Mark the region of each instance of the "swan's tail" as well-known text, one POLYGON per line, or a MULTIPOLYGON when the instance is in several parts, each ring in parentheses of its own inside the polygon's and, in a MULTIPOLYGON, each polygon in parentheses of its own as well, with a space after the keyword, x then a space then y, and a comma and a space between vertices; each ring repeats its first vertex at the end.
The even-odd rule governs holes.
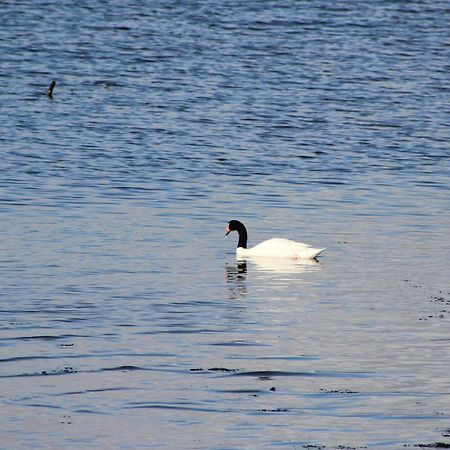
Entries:
POLYGON ((316 258, 319 254, 325 250, 325 248, 317 249, 311 247, 301 251, 296 254, 296 258, 301 259, 312 259, 316 258))

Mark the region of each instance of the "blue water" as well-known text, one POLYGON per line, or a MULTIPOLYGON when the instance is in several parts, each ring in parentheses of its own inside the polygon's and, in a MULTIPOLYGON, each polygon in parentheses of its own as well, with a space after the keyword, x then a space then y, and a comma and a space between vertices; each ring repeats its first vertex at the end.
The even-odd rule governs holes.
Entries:
POLYGON ((450 443, 450 271, 450 87, 450 9, 445 1, 169 1, 25 1, 0 4, 0 448, 156 448, 160 449, 349 448, 403 449, 407 446, 450 443), (236 235, 223 236, 229 219, 240 219, 248 226, 250 245, 277 235, 327 248, 318 262, 235 260, 236 235), (45 94, 52 79, 57 83, 51 98, 45 94))

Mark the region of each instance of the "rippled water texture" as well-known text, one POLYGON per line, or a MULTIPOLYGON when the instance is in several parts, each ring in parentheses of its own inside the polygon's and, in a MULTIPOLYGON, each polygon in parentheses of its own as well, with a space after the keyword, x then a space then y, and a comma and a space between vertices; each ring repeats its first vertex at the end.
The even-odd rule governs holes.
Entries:
POLYGON ((163 449, 348 448, 401 449, 450 445, 450 211, 450 88, 450 9, 447 1, 150 1, 25 1, 0 4, 0 448, 159 448, 163 449), (250 245, 277 235, 328 248, 317 262, 266 260, 235 261, 236 235, 223 236, 229 219, 240 219, 248 226, 250 245), (45 94, 52 79, 57 83, 51 98, 45 94))

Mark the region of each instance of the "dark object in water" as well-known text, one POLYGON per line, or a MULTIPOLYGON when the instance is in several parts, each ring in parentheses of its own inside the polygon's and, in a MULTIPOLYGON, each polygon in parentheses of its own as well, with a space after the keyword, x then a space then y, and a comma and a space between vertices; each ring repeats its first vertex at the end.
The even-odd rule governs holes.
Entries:
POLYGON ((56 85, 56 81, 54 80, 53 80, 50 85, 47 92, 47 96, 52 97, 53 93, 53 90, 56 85))
POLYGON ((274 409, 261 409, 257 411, 264 412, 288 412, 289 410, 285 408, 278 408, 274 409))
POLYGON ((415 445, 415 447, 424 448, 450 448, 450 444, 441 442, 435 442, 437 443, 427 444, 419 444, 415 445))
POLYGON ((239 370, 237 369, 230 369, 222 367, 214 367, 206 369, 200 368, 191 368, 190 371, 193 372, 201 372, 207 371, 216 372, 236 372, 239 370))

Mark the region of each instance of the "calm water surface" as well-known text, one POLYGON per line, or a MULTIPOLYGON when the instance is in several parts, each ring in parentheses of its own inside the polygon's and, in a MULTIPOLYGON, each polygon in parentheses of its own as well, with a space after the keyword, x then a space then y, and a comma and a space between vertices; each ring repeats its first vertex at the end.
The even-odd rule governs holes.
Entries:
POLYGON ((446 1, 191 1, 62 2, 26 1, 1 3, 0 50, 0 448, 162 448, 166 449, 363 448, 393 449, 450 442, 450 196, 450 88, 450 10, 446 1), (257 260, 235 261, 236 235, 224 236, 225 223, 234 217, 247 223, 251 244, 277 235, 328 248, 318 262, 257 260), (44 95, 52 78, 57 82, 52 99, 44 95))

